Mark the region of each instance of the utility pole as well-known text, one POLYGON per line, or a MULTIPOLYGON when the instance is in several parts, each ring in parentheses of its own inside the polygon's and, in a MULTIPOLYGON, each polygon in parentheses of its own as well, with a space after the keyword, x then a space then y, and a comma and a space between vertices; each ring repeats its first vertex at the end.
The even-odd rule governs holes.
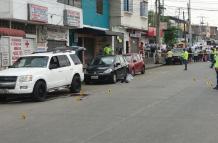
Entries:
POLYGON ((183 31, 184 29, 183 36, 183 37, 185 41, 185 46, 185 48, 187 43, 186 42, 187 42, 186 37, 186 23, 185 16, 185 12, 183 10, 183 19, 184 27, 183 31))
POLYGON ((158 47, 159 49, 160 47, 160 17, 161 9, 160 0, 156 0, 155 2, 156 12, 156 43, 158 47))
POLYGON ((191 0, 189 0, 188 7, 188 17, 189 31, 189 45, 191 48, 192 44, 192 33, 191 20, 191 0))

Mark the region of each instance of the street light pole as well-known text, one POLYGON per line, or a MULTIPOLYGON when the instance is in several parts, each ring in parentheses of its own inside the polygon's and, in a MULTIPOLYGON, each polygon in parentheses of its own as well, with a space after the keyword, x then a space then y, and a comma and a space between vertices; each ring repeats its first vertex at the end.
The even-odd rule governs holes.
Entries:
POLYGON ((191 20, 191 0, 189 0, 188 7, 188 12, 189 26, 189 45, 191 48, 192 44, 192 33, 191 20))

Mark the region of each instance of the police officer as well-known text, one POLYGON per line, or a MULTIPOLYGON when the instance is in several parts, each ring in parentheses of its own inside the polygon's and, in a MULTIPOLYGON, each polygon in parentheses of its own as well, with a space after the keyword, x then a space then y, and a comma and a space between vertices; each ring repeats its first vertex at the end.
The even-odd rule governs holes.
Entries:
POLYGON ((173 64, 172 63, 173 52, 170 50, 172 49, 168 50, 167 55, 167 64, 169 65, 173 64))
POLYGON ((108 43, 104 49, 104 54, 107 55, 112 55, 112 48, 108 43))
POLYGON ((212 48, 211 55, 210 56, 211 60, 211 64, 210 68, 214 68, 213 67, 215 63, 216 53, 216 49, 214 48, 212 48))
POLYGON ((215 59, 215 69, 216 73, 217 83, 216 87, 213 88, 217 90, 218 90, 218 53, 216 51, 215 56, 216 54, 215 59))
POLYGON ((183 70, 187 70, 187 67, 189 55, 186 49, 183 49, 183 51, 182 55, 183 61, 185 65, 185 69, 183 70))

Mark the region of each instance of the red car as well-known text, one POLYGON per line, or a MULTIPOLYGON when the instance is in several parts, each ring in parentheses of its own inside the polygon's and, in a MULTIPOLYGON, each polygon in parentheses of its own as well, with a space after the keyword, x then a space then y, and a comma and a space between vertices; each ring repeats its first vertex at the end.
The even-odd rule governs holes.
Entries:
POLYGON ((129 53, 131 54, 127 54, 123 55, 126 59, 128 63, 129 67, 129 71, 132 75, 136 75, 134 74, 139 73, 144 74, 145 72, 145 64, 143 59, 141 55, 137 53, 129 53))

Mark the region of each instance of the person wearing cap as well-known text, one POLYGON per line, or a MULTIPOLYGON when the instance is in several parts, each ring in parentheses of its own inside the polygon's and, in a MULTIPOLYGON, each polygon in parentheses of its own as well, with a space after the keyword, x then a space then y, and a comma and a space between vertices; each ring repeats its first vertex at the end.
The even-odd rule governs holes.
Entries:
POLYGON ((184 70, 187 70, 187 66, 188 62, 189 54, 186 49, 183 49, 182 57, 184 62, 185 68, 184 70))

